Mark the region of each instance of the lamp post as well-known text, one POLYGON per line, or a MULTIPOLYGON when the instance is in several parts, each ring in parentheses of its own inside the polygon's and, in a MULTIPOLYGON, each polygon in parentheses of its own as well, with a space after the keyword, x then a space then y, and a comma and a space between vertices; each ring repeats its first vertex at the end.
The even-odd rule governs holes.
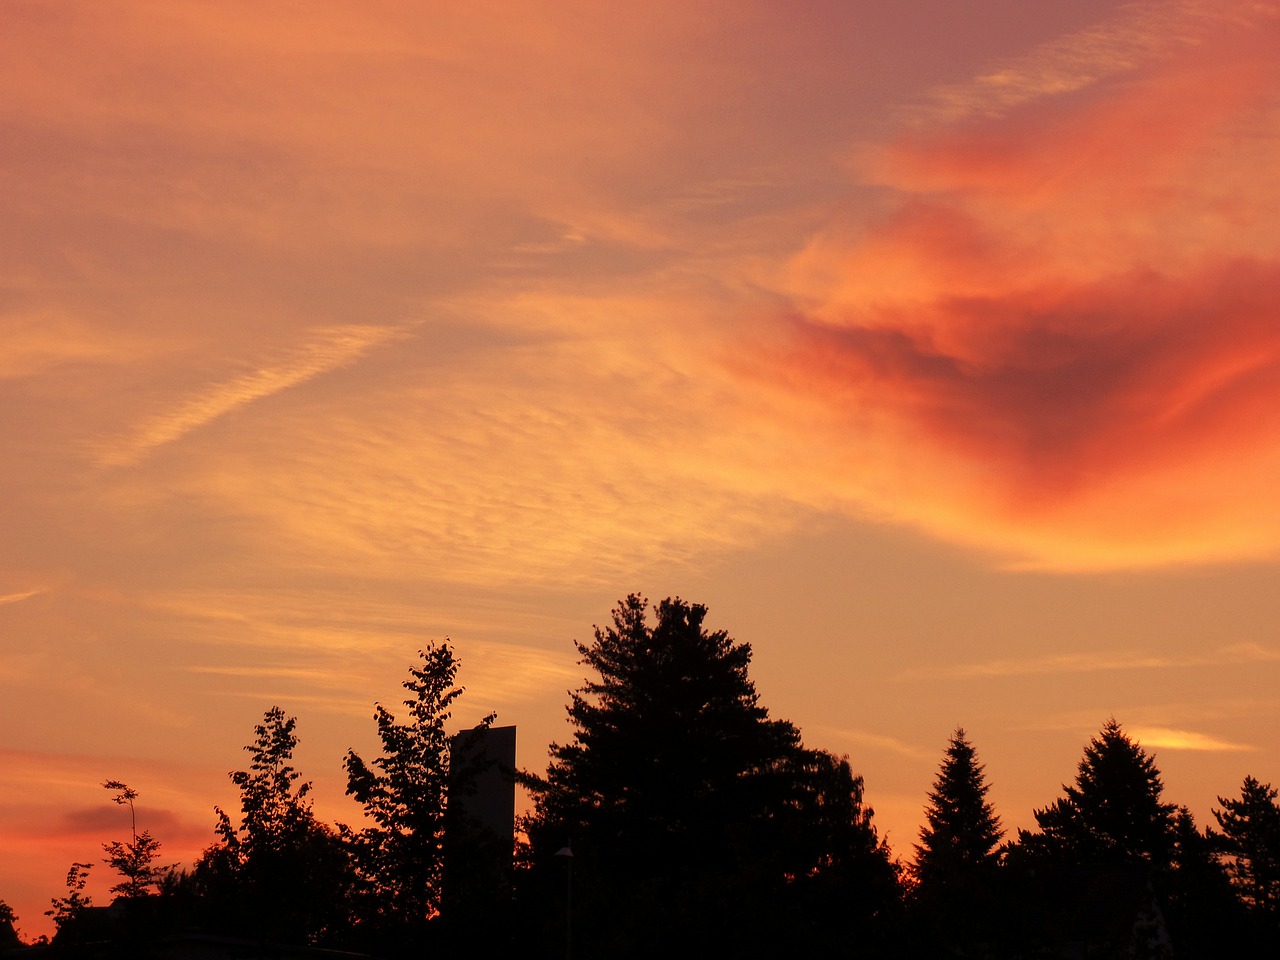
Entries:
POLYGON ((556 852, 555 856, 566 858, 567 863, 566 898, 566 927, 565 956, 566 960, 571 960, 572 956, 572 884, 573 862, 574 855, 570 846, 566 845, 556 852))

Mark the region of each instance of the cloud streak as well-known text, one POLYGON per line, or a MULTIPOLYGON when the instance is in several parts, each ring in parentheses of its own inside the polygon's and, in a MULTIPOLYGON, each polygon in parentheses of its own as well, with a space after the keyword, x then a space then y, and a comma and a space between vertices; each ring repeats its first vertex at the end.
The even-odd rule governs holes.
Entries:
POLYGON ((955 679, 978 679, 1095 673, 1217 667, 1280 662, 1280 651, 1254 644, 1239 644, 1195 656, 1133 653, 1101 653, 1067 654, 1021 659, 1002 659, 973 664, 905 671, 898 677, 903 680, 927 677, 955 679))
POLYGON ((931 756, 929 751, 895 737, 856 729, 819 726, 813 729, 822 736, 872 749, 915 759, 923 759, 931 756))
POLYGON ((1133 728, 1128 732, 1132 738, 1147 747, 1154 748, 1203 752, 1251 752, 1257 750, 1254 746, 1230 742, 1208 735, 1191 731, 1162 727, 1150 726, 1133 728))
POLYGON ((105 446, 96 454, 98 463, 105 466, 128 466, 136 463, 157 448, 175 442, 195 430, 240 407, 304 383, 318 376, 353 363, 373 348, 404 334, 395 327, 345 326, 315 330, 314 337, 281 363, 264 366, 250 373, 215 385, 196 395, 174 405, 173 409, 150 418, 121 440, 105 446))
POLYGON ((911 120, 920 125, 961 120, 974 116, 998 117, 1025 103, 1080 91, 1116 75, 1132 71, 1155 58, 1177 54, 1179 49, 1195 42, 1192 28, 1214 16, 1219 4, 1207 4, 1202 0, 1150 0, 1125 4, 1109 22, 1048 41, 1023 56, 1003 64, 964 83, 946 86, 934 92, 926 104, 908 113, 911 120))

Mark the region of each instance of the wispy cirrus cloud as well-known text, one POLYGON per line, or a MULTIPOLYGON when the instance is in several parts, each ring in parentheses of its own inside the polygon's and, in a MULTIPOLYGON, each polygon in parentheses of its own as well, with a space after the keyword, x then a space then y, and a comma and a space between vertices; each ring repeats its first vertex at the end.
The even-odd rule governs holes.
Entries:
POLYGON ((1200 0, 1144 0, 1123 5, 1110 21, 1045 42, 1018 58, 996 66, 966 82, 945 86, 933 92, 926 102, 907 112, 909 119, 920 125, 955 121, 974 116, 997 116, 1030 101, 1079 91, 1115 75, 1135 70, 1157 57, 1174 55, 1182 48, 1196 42, 1194 26, 1221 13, 1221 6, 1200 0))
POLYGON ((846 743, 916 759, 928 758, 932 755, 930 751, 892 736, 862 730, 819 725, 812 728, 814 733, 820 734, 824 740, 829 739, 837 743, 846 743))
POLYGON ((928 677, 947 679, 974 679, 1100 673, 1124 671, 1199 668, 1248 664, 1280 663, 1280 651, 1257 644, 1237 644, 1191 656, 1128 652, 1113 652, 1052 655, 1019 659, 1000 659, 968 664, 907 670, 897 676, 902 680, 928 677))
POLYGON ((172 409, 144 420, 137 428, 121 439, 103 445, 97 450, 96 461, 103 466, 126 466, 136 463, 157 448, 175 441, 237 408, 275 394, 352 363, 372 349, 404 334, 401 328, 382 326, 343 326, 313 330, 313 337, 281 362, 263 366, 252 372, 214 385, 195 395, 175 403, 172 409))

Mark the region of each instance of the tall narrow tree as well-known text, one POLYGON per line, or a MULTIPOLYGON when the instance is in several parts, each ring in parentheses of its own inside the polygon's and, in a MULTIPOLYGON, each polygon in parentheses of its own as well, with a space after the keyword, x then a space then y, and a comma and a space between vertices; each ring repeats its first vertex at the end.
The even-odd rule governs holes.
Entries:
MULTIPOLYGON (((450 707, 463 692, 455 683, 459 665, 448 640, 420 650, 421 665, 409 668, 410 678, 401 684, 412 695, 403 701, 408 710, 407 722, 401 722, 381 704, 375 705, 375 717, 383 754, 368 763, 352 749, 344 759, 348 777, 347 793, 362 804, 371 824, 352 835, 363 892, 364 919, 377 925, 411 926, 424 923, 440 909, 446 818, 451 772, 450 737, 446 727, 451 715, 450 707)), ((484 728, 492 724, 493 714, 481 721, 484 728)))
POLYGON ((272 707, 254 728, 255 740, 243 748, 252 755, 251 769, 231 772, 230 779, 240 790, 241 815, 237 825, 224 810, 216 807, 218 844, 206 851, 196 869, 200 886, 231 915, 224 922, 235 929, 287 943, 311 944, 333 940, 346 926, 349 877, 347 858, 333 830, 315 819, 309 797, 312 784, 302 781, 292 762, 297 743, 296 718, 287 716, 280 707, 272 707))
POLYGON ((987 797, 989 789, 984 770, 963 728, 958 727, 950 738, 925 810, 926 824, 921 830, 914 871, 922 892, 943 896, 979 881, 987 880, 997 861, 997 848, 1003 833, 999 819, 987 797))
POLYGON ((937 956, 964 955, 978 944, 992 940, 999 844, 1002 834, 1000 821, 987 797, 989 789, 984 770, 963 728, 957 728, 950 738, 925 810, 926 823, 922 828, 912 871, 915 881, 911 905, 916 921, 912 926, 918 950, 937 956))
POLYGON ((120 781, 108 780, 103 783, 104 788, 115 792, 112 799, 116 804, 129 806, 131 821, 131 842, 113 841, 102 845, 107 856, 105 862, 120 874, 122 880, 111 887, 111 892, 132 899, 145 896, 157 886, 161 878, 161 872, 156 863, 160 842, 153 837, 148 830, 138 833, 134 801, 138 798, 138 792, 120 781))

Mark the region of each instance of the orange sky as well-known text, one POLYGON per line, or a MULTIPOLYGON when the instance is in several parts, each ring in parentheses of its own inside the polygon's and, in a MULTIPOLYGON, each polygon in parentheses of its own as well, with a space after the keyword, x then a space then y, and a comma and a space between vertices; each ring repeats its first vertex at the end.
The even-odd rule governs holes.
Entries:
POLYGON ((0 893, 34 936, 71 860, 91 860, 128 825, 99 783, 122 778, 141 793, 140 817, 178 862, 212 841, 212 804, 235 804, 227 778, 264 709, 277 703, 299 717, 300 763, 324 816, 351 819, 338 766, 347 747, 373 751, 372 702, 392 700, 418 645, 450 635, 462 659, 460 723, 493 711, 518 727, 520 762, 541 769, 580 671, 572 647, 628 591, 707 602, 712 623, 755 646, 755 680, 769 709, 799 724, 809 744, 849 753, 894 849, 907 857, 938 758, 955 724, 971 732, 1010 827, 1055 798, 1087 739, 1112 713, 1156 752, 1172 798, 1204 819, 1245 774, 1279 780, 1276 556, 1280 541, 1280 234, 1275 166, 1280 133, 1280 5, 1273 2, 777 2, 310 4, 27 1, 0 11, 0 337, 0 531, 0 893))

